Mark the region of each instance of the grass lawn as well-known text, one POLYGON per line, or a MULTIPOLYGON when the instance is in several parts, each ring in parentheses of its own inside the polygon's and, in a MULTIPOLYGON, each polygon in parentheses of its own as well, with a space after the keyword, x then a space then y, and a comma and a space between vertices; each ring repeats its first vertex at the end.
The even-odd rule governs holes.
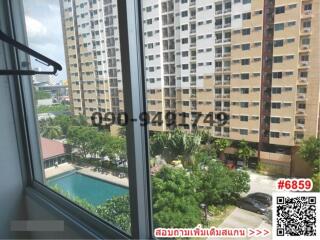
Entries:
POLYGON ((215 210, 214 211, 210 211, 210 208, 209 210, 212 215, 213 216, 209 216, 209 227, 213 226, 217 227, 223 222, 226 217, 230 215, 232 211, 237 207, 233 205, 224 205, 226 206, 222 206, 214 207, 215 210))

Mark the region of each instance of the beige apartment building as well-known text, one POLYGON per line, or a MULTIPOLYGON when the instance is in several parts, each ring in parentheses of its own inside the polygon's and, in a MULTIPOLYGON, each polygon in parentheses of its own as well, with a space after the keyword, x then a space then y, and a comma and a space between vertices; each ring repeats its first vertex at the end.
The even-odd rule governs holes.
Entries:
MULTIPOLYGON (((145 0, 143 4, 143 16, 145 55, 145 69, 148 111, 153 119, 160 111, 165 122, 165 113, 176 112, 178 125, 182 123, 187 132, 197 129, 207 129, 213 136, 238 141, 243 139, 250 142, 257 150, 257 156, 266 167, 287 175, 305 176, 309 167, 295 154, 296 148, 303 138, 319 135, 320 82, 318 69, 319 65, 319 1, 312 0, 151 0, 145 0), (206 114, 215 114, 225 111, 231 118, 224 126, 212 125, 204 122, 206 114), (204 114, 195 125, 193 124, 199 113, 204 114)), ((116 112, 123 111, 123 101, 121 67, 116 0, 61 0, 61 8, 64 31, 66 56, 69 82, 74 114, 83 114, 89 117, 95 112, 116 112)), ((165 125, 150 124, 150 131, 167 131, 171 128, 165 125)), ((227 149, 227 153, 232 153, 235 149, 227 149)))

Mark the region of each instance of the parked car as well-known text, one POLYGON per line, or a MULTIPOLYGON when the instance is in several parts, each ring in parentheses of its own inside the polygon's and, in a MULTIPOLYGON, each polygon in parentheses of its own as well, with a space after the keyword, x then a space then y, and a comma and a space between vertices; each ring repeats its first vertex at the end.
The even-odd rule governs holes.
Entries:
POLYGON ((268 206, 268 207, 272 205, 272 196, 268 194, 259 192, 257 192, 255 193, 249 194, 247 197, 254 199, 257 201, 262 203, 263 204, 268 206))
POLYGON ((267 210, 267 206, 256 200, 252 198, 246 197, 237 201, 236 205, 240 208, 243 209, 254 212, 260 214, 264 214, 267 210))

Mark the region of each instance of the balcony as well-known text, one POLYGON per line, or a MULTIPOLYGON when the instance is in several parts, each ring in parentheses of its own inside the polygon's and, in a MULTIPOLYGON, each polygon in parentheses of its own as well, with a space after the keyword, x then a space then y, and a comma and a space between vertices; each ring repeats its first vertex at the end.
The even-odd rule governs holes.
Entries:
POLYGON ((307 10, 303 11, 303 17, 311 17, 312 15, 312 10, 307 10))
POLYGON ((217 39, 216 38, 215 43, 222 43, 223 39, 222 41, 222 37, 221 39, 217 39))
POLYGON ((191 55, 190 60, 195 61, 196 60, 196 56, 192 56, 191 55))
POLYGON ((224 28, 228 28, 231 27, 231 23, 226 23, 225 25, 224 23, 224 28))
POLYGON ((230 111, 230 107, 224 107, 223 110, 225 112, 229 112, 230 111))
POLYGON ((308 67, 309 65, 309 61, 300 61, 300 67, 308 67))
POLYGON ((223 57, 231 57, 231 53, 229 52, 227 52, 223 54, 223 57))
POLYGON ((194 1, 190 1, 189 6, 193 6, 197 3, 196 2, 195 0, 194 1))
POLYGON ((215 107, 215 111, 222 111, 222 107, 215 107))
POLYGON ((222 85, 222 81, 215 81, 215 85, 222 85))
POLYGON ((308 33, 306 34, 311 33, 311 28, 310 27, 306 27, 302 29, 302 33, 308 33))
POLYGON ((297 124, 296 127, 298 129, 304 129, 305 125, 304 127, 304 124, 297 124))
POLYGON ((230 85, 230 80, 226 81, 226 80, 222 83, 225 85, 230 85))
POLYGON ((231 38, 225 38, 224 41, 226 43, 231 42, 231 38))
POLYGON ((298 100, 305 100, 306 98, 306 94, 304 93, 299 93, 297 97, 298 97, 298 100))
POLYGON ((297 109, 297 110, 296 114, 299 115, 305 115, 305 109, 297 109))
POLYGON ((214 14, 219 15, 223 13, 223 11, 222 10, 218 10, 214 12, 216 13, 214 14))
POLYGON ((222 28, 222 24, 218 24, 220 25, 215 25, 216 30, 217 29, 221 29, 222 28))
POLYGON ((215 67, 215 71, 217 72, 221 72, 222 71, 222 67, 215 67))
POLYGON ((214 135, 217 136, 222 136, 221 132, 215 132, 214 135))
POLYGON ((224 93, 223 98, 230 98, 230 94, 225 94, 224 93))
POLYGON ((229 137, 229 133, 223 133, 223 137, 229 137))
POLYGON ((300 77, 299 81, 302 83, 307 83, 307 78, 305 77, 300 77))
POLYGON ((306 44, 303 45, 302 44, 300 50, 303 51, 305 51, 310 50, 310 46, 306 44))
POLYGON ((222 53, 216 53, 215 56, 217 58, 221 58, 222 57, 222 53))

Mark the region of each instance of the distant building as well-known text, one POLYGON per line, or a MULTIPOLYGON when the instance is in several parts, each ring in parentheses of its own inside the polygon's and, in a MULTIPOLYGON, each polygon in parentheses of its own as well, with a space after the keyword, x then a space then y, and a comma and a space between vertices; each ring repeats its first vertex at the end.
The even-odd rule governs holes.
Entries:
MULTIPOLYGON (((34 85, 38 86, 42 86, 47 84, 50 85, 55 85, 55 82, 53 78, 52 79, 52 75, 35 75, 32 77, 34 85)), ((36 68, 33 70, 40 71, 41 71, 41 68, 36 68)))
POLYGON ((58 165, 66 162, 66 157, 67 155, 64 144, 58 141, 53 140, 41 137, 42 158, 44 164, 43 165, 45 169, 51 167, 55 166, 56 163, 58 165))

